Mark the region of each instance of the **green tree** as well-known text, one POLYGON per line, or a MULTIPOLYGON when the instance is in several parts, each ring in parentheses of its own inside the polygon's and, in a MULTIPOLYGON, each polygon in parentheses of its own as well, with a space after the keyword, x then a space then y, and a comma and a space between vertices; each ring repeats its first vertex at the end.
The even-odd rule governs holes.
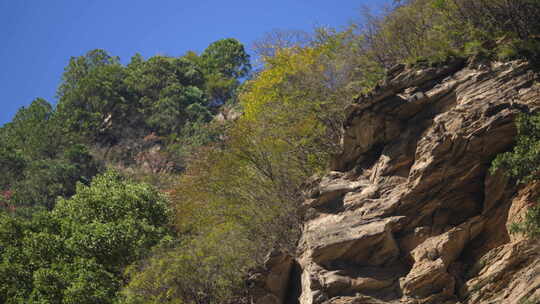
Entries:
POLYGON ((29 297, 28 303, 51 303, 74 304, 114 303, 119 286, 121 282, 116 276, 106 270, 93 259, 77 258, 69 263, 54 263, 50 267, 37 269, 33 275, 33 289, 29 297))
POLYGON ((238 40, 231 38, 227 38, 212 43, 202 53, 198 61, 205 74, 206 84, 205 83, 206 92, 210 100, 211 105, 218 106, 234 99, 235 91, 238 87, 240 83, 240 79, 248 76, 251 70, 250 58, 243 46, 238 40))
POLYGON ((64 71, 62 77, 62 81, 58 89, 57 94, 60 99, 65 95, 79 86, 80 81, 86 77, 92 71, 97 68, 108 65, 119 65, 119 58, 111 56, 104 49, 95 49, 88 52, 83 56, 75 57, 71 57, 69 62, 64 71))
POLYGON ((75 184, 79 181, 88 182, 97 173, 98 167, 85 146, 73 144, 75 136, 65 132, 62 128, 58 114, 51 104, 42 99, 36 99, 28 107, 24 107, 19 110, 12 121, 0 129, 0 167, 4 173, 0 179, 0 188, 2 192, 7 191, 12 194, 9 202, 11 206, 44 206, 51 209, 57 196, 68 196, 74 194, 75 184))
POLYGON ((0 143, 0 166, 2 173, 0 176, 0 192, 10 189, 13 184, 14 184, 22 178, 24 169, 26 165, 26 162, 21 153, 14 149, 9 147, 6 147, 4 143, 0 143))
POLYGON ((118 273, 121 269, 139 258, 143 257, 146 251, 154 245, 168 233, 167 226, 169 213, 165 197, 149 185, 132 183, 123 179, 119 174, 112 171, 108 171, 102 175, 96 176, 89 187, 79 183, 77 193, 69 199, 60 199, 52 214, 61 221, 62 231, 69 231, 65 241, 66 247, 82 256, 93 257, 110 271, 118 273))
POLYGON ((53 208, 58 197, 69 197, 75 193, 76 183, 81 182, 88 184, 94 175, 99 172, 100 168, 99 164, 93 159, 85 145, 75 145, 66 149, 59 158, 36 160, 28 163, 19 181, 12 185, 13 196, 10 202, 16 206, 43 206, 50 210, 53 208))
POLYGON ((17 217, 12 216, 0 210, 0 303, 19 304, 28 303, 29 296, 33 289, 33 275, 35 271, 41 267, 48 267, 50 258, 55 258, 60 259, 64 256, 61 252, 57 236, 54 234, 58 232, 49 214, 41 212, 34 212, 29 218, 17 217))
POLYGON ((58 111, 64 124, 70 132, 82 135, 85 141, 109 144, 117 142, 130 128, 138 123, 137 109, 138 105, 131 97, 124 82, 126 76, 124 67, 119 64, 113 63, 96 66, 77 80, 76 86, 65 92, 61 97, 58 104, 58 111))
POLYGON ((250 71, 251 67, 249 56, 246 52, 243 45, 237 40, 233 38, 227 38, 212 43, 205 49, 201 55, 202 66, 208 71, 208 74, 218 73, 228 78, 233 78, 238 79, 247 76, 250 71))
POLYGON ((205 105, 206 101, 202 89, 204 82, 203 75, 193 61, 181 57, 177 58, 157 56, 143 62, 138 58, 128 66, 128 76, 125 81, 129 88, 136 96, 140 105, 140 110, 144 116, 145 123, 149 126, 150 130, 155 131, 162 135, 177 134, 189 118, 187 109, 190 105, 197 104, 205 105))
POLYGON ((16 217, 0 210, 0 302, 9 304, 36 303, 68 303, 73 304, 114 303, 122 281, 122 272, 125 267, 148 254, 151 248, 171 233, 168 228, 169 214, 165 198, 149 185, 133 183, 122 178, 119 174, 110 171, 95 178, 90 186, 79 184, 76 195, 69 199, 60 199, 57 205, 52 212, 42 211, 35 212, 29 217, 16 217))
POLYGON ((3 145, 20 152, 26 159, 54 158, 69 141, 69 136, 63 133, 54 109, 51 104, 43 99, 39 98, 31 103, 28 107, 21 107, 12 120, 0 129, 0 139, 3 145))

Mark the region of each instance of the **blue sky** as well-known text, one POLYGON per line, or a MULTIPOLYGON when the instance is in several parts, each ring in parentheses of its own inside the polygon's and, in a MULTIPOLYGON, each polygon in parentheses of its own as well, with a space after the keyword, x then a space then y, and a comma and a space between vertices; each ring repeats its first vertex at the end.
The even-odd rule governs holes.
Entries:
POLYGON ((182 55, 188 50, 202 51, 209 43, 224 38, 233 37, 244 43, 249 50, 254 40, 261 38, 263 34, 274 29, 310 30, 315 25, 338 27, 344 27, 349 21, 359 19, 361 6, 377 7, 384 4, 387 0, 275 0, 271 1, 223 0, 46 0, 0 0, 0 125, 9 121, 20 107, 27 105, 38 96, 55 103, 54 95, 64 68, 71 56, 79 56, 92 49, 101 48, 122 59, 124 63, 137 51, 146 58, 158 54, 174 56, 182 55))

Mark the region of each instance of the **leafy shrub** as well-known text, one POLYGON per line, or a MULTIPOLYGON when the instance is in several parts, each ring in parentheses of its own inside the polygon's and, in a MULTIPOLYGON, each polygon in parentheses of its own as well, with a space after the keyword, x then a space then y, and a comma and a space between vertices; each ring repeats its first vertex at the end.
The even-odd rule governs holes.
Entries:
POLYGON ((522 222, 511 223, 509 230, 512 233, 523 233, 533 238, 538 238, 540 235, 540 206, 535 205, 529 208, 525 214, 525 217, 522 222))
POLYGON ((231 223, 225 223, 218 226, 211 227, 203 237, 190 238, 183 241, 181 245, 174 248, 159 249, 150 260, 128 270, 130 282, 123 291, 124 299, 123 303, 133 304, 146 303, 220 303, 234 294, 242 284, 244 274, 249 268, 254 266, 254 259, 250 255, 255 245, 246 235, 245 227, 237 226, 231 223))
MULTIPOLYGON (((501 168, 505 174, 517 180, 518 183, 527 183, 539 180, 540 176, 538 175, 540 167, 540 115, 536 114, 534 115, 523 115, 519 117, 517 121, 518 133, 515 146, 512 151, 501 154, 496 157, 492 164, 491 171, 492 173, 501 168)), ((514 223, 510 226, 510 232, 517 232, 524 233, 532 237, 536 237, 540 236, 540 206, 533 206, 526 211, 524 222, 514 223)))
POLYGON ((525 183, 537 180, 539 179, 538 170, 540 167, 540 115, 521 115, 516 121, 518 133, 516 139, 516 143, 512 151, 498 155, 493 162, 491 170, 492 174, 496 169, 502 169, 508 175, 513 178, 517 179, 519 183, 525 183))

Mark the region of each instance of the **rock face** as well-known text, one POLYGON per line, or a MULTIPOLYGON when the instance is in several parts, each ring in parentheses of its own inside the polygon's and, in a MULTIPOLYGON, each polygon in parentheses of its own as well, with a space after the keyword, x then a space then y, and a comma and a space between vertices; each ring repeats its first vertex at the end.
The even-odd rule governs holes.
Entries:
POLYGON ((540 105, 540 86, 536 85, 537 76, 526 62, 492 63, 476 63, 458 60, 436 68, 408 68, 399 65, 390 70, 386 79, 369 96, 362 96, 348 108, 342 143, 343 151, 332 164, 332 172, 321 178, 306 193, 306 220, 297 254, 298 274, 291 274, 289 280, 299 282, 297 290, 287 290, 299 294, 299 298, 279 301, 275 303, 325 304, 414 303, 535 303, 540 302, 540 252, 535 242, 508 233, 507 225, 520 219, 539 191, 537 185, 518 188, 501 173, 490 175, 488 171, 491 162, 497 154, 511 149, 516 131, 515 120, 518 114, 535 111, 540 105))
POLYGON ((247 282, 248 283, 251 302, 255 304, 277 304, 284 303, 287 295, 290 278, 295 264, 293 257, 286 253, 278 250, 276 250, 269 253, 265 260, 264 264, 260 269, 254 270, 247 282))

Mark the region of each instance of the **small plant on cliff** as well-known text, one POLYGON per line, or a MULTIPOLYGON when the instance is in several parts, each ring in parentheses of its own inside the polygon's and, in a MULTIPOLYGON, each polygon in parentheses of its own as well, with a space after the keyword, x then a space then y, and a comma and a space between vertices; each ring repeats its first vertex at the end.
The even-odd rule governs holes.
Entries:
POLYGON ((518 222, 512 223, 509 228, 510 233, 523 233, 531 237, 535 238, 540 236, 540 206, 536 205, 529 208, 526 213, 523 222, 518 222))
POLYGON ((503 169, 506 174, 511 177, 517 179, 518 183, 526 183, 540 179, 539 171, 540 165, 540 115, 523 115, 517 118, 517 127, 518 133, 516 139, 516 143, 512 151, 498 155, 493 162, 491 170, 492 173, 498 169, 503 169))
MULTIPOLYGON (((518 136, 517 134, 516 143, 512 151, 501 154, 496 157, 492 164, 491 173, 492 173, 501 168, 505 174, 512 178, 516 179, 518 183, 527 183, 540 180, 539 170, 540 166, 540 114, 534 115, 522 115, 517 120, 518 136)), ((513 223, 510 227, 510 231, 514 233, 524 233, 532 237, 536 237, 540 236, 540 206, 537 205, 530 208, 525 215, 525 219, 521 222, 517 223, 513 223)))

